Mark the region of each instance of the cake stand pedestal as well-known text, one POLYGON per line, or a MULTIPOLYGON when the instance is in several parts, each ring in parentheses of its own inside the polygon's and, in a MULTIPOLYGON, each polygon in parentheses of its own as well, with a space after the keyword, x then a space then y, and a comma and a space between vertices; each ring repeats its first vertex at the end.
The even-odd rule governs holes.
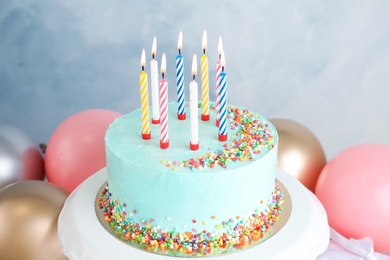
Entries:
MULTIPOLYGON (((143 259, 152 260, 177 259, 169 256, 153 254, 137 249, 122 242, 107 231, 98 220, 95 209, 96 194, 107 179, 107 170, 103 168, 86 180, 75 189, 66 200, 58 220, 58 236, 63 249, 64 255, 73 260, 84 259, 98 260, 109 259, 143 259)), ((314 259, 326 250, 329 244, 329 227, 325 210, 317 198, 298 181, 290 175, 278 169, 276 175, 277 179, 286 187, 291 197, 292 207, 290 217, 284 226, 275 234, 267 240, 241 252, 226 255, 205 257, 208 259, 225 260, 254 259, 314 259)))

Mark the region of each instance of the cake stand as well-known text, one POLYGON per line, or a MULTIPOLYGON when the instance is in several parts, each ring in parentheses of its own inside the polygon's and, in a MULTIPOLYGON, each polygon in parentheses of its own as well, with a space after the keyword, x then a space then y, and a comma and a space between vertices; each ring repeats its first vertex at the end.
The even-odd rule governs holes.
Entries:
MULTIPOLYGON (((87 179, 74 190, 67 199, 60 214, 58 221, 58 236, 65 256, 72 260, 85 259, 97 260, 110 259, 145 259, 149 260, 180 259, 186 259, 182 257, 176 257, 154 254, 132 247, 116 238, 105 229, 97 217, 95 207, 96 194, 107 180, 107 172, 105 167, 87 179)), ((204 257, 208 259, 224 260, 255 259, 314 259, 326 250, 329 244, 329 227, 325 210, 317 198, 298 181, 290 175, 278 169, 276 175, 277 179, 285 186, 289 193, 292 205, 290 216, 284 226, 275 234, 263 242, 240 252, 227 255, 204 257)))

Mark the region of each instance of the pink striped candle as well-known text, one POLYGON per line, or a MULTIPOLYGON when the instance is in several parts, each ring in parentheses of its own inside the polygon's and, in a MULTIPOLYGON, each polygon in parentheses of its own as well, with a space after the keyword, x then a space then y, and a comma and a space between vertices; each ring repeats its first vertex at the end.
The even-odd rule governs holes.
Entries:
POLYGON ((220 86, 219 85, 220 79, 220 75, 222 71, 222 68, 220 60, 221 58, 221 53, 223 49, 222 40, 221 36, 219 37, 218 46, 218 58, 216 68, 216 101, 215 105, 216 115, 216 125, 218 128, 219 124, 219 108, 220 98, 219 94, 220 90, 219 91, 220 86))
POLYGON ((156 47, 157 49, 156 37, 154 37, 153 41, 151 55, 152 53, 151 68, 151 80, 152 100, 152 123, 155 124, 159 124, 160 122, 159 101, 159 92, 158 87, 159 89, 158 74, 158 64, 156 60, 155 61, 156 47))
POLYGON ((160 81, 160 148, 165 149, 169 147, 168 126, 168 81, 164 78, 166 70, 166 57, 165 52, 162 57, 161 68, 162 78, 160 81))

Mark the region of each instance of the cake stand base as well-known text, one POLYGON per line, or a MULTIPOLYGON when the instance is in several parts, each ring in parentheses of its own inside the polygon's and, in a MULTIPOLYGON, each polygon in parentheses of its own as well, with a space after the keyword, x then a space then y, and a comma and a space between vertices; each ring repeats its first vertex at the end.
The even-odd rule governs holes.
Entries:
MULTIPOLYGON (((103 168, 86 180, 75 189, 66 200, 58 220, 58 236, 63 249, 64 255, 73 260, 82 259, 98 260, 102 259, 144 259, 148 260, 175 259, 169 256, 153 254, 135 248, 120 241, 107 231, 98 220, 95 209, 96 194, 107 179, 107 170, 103 168)), ((292 203, 291 215, 281 230, 265 241, 241 252, 227 255, 206 257, 207 259, 228 260, 251 259, 314 259, 326 250, 329 244, 329 227, 325 210, 317 198, 298 181, 290 175, 278 169, 276 175, 277 179, 286 187, 290 195, 292 203)))

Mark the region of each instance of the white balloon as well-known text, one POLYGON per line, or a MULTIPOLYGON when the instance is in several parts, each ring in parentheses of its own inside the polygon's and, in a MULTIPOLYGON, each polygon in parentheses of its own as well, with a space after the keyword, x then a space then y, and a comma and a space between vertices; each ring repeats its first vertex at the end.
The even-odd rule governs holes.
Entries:
POLYGON ((41 180, 44 178, 43 161, 43 157, 26 134, 18 128, 8 125, 0 125, 0 189, 15 182, 26 180, 41 180))

